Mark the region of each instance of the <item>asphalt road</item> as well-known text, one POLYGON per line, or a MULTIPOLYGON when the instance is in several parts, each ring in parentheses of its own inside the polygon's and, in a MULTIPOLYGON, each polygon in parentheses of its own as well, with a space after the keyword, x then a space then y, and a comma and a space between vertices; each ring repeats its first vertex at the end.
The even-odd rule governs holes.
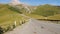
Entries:
POLYGON ((26 23, 21 26, 16 27, 14 30, 6 33, 4 34, 60 34, 60 24, 54 24, 49 21, 39 21, 34 19, 30 19, 29 22, 26 23))

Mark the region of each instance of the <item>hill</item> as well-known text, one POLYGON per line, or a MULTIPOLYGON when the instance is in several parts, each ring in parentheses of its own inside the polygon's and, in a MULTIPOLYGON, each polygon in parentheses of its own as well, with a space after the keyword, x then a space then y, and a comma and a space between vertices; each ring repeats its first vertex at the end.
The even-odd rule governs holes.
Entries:
MULTIPOLYGON (((40 5, 40 6, 36 6, 36 9, 31 14, 34 14, 39 16, 43 16, 44 18, 39 18, 38 16, 37 19, 46 19, 46 18, 51 20, 60 20, 59 14, 60 14, 60 6, 55 6, 55 5, 49 5, 50 4, 40 5), (57 17, 54 17, 55 15, 57 15, 57 17), (50 16, 52 16, 51 18, 50 16), (47 17, 45 18, 45 17, 47 17), (58 17, 58 19, 57 18, 58 17), (48 18, 49 17, 49 18, 48 18)), ((36 17, 34 16, 34 17, 36 17)))
POLYGON ((18 9, 12 8, 14 7, 7 5, 9 4, 0 4, 0 26, 4 28, 9 27, 7 26, 11 26, 15 24, 15 20, 17 24, 17 27, 20 23, 20 21, 27 20, 27 18, 20 15, 21 13, 18 9))
POLYGON ((60 10, 58 6, 55 6, 47 4, 45 5, 41 5, 36 7, 38 8, 32 13, 35 14, 40 15, 45 17, 50 16, 57 15, 55 14, 60 14, 60 10))

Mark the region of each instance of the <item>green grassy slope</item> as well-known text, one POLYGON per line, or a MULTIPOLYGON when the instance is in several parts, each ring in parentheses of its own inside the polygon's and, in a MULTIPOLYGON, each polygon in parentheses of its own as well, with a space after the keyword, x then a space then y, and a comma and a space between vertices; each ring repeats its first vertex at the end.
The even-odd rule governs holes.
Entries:
POLYGON ((8 25, 13 25, 16 20, 18 26, 20 22, 21 21, 27 19, 27 18, 21 16, 20 14, 21 13, 17 11, 19 10, 11 9, 12 7, 8 5, 1 4, 0 7, 0 26, 5 27, 10 26, 8 25))
MULTIPOLYGON (((49 4, 46 4, 46 5, 40 5, 40 6, 37 6, 36 10, 34 10, 34 12, 32 14, 36 14, 36 15, 44 16, 44 17, 49 17, 50 16, 54 17, 53 19, 57 20, 56 18, 58 17, 54 17, 54 15, 60 14, 60 7, 57 6, 49 5, 49 4)), ((58 19, 60 20, 60 17, 58 16, 59 17, 58 19)), ((45 19, 45 18, 44 18, 45 19)), ((51 18, 52 19, 52 18, 51 18)))
POLYGON ((56 14, 60 14, 60 9, 57 7, 51 5, 45 4, 47 5, 42 5, 37 7, 37 9, 32 13, 40 15, 47 17, 48 16, 52 16, 56 14))
POLYGON ((60 14, 57 14, 57 15, 46 17, 49 19, 56 20, 60 20, 60 14))

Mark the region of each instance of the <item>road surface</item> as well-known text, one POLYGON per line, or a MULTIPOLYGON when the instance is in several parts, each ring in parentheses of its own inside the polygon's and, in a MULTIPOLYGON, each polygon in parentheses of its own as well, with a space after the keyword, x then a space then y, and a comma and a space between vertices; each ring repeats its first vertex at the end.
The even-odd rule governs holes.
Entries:
POLYGON ((30 19, 30 21, 26 23, 21 26, 16 27, 14 30, 6 33, 4 34, 60 34, 60 24, 54 24, 49 21, 39 21, 34 19, 30 19))

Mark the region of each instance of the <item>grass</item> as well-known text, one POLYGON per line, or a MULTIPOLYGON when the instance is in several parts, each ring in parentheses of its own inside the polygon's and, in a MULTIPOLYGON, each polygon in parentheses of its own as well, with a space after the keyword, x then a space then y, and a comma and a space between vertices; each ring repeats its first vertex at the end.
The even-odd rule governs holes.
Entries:
POLYGON ((56 15, 47 17, 48 19, 55 20, 60 20, 60 14, 58 14, 56 15))
POLYGON ((33 14, 25 14, 28 16, 35 19, 44 19, 45 17, 39 15, 33 14))
POLYGON ((53 20, 51 22, 53 23, 60 24, 60 21, 57 20, 60 20, 60 15, 59 17, 60 14, 59 14, 52 16, 44 17, 39 15, 33 14, 25 14, 28 16, 35 19, 42 20, 46 20, 44 21, 48 20, 46 21, 53 20), (54 21, 55 20, 57 21, 54 21))
POLYGON ((5 15, 0 17, 0 25, 4 25, 9 24, 7 25, 12 24, 10 25, 14 24, 14 21, 17 21, 17 26, 19 22, 27 18, 22 17, 20 14, 12 14, 10 15, 5 15), (22 20, 22 18, 23 18, 23 19, 22 20))
POLYGON ((9 9, 10 6, 6 5, 0 5, 0 25, 1 27, 6 29, 8 26, 14 25, 15 20, 17 23, 17 27, 19 25, 20 21, 26 20, 28 19, 20 15, 21 14, 12 9, 9 9))
POLYGON ((46 17, 51 16, 58 14, 60 14, 60 7, 47 4, 43 5, 37 6, 36 10, 34 10, 33 14, 35 14, 46 17))

